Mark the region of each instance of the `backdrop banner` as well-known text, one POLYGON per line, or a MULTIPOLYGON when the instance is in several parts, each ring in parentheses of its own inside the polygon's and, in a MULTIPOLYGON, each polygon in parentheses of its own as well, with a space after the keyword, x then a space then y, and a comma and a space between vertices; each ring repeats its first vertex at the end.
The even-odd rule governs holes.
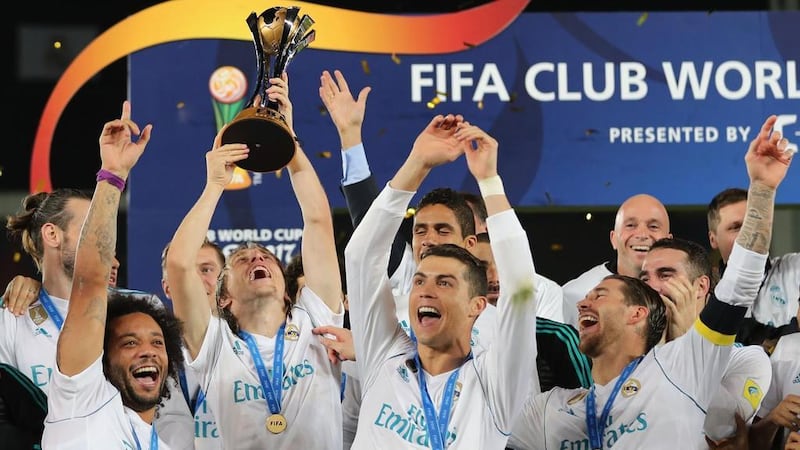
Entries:
MULTIPOLYGON (((668 205, 704 205, 721 189, 748 184, 743 158, 747 146, 768 114, 779 114, 778 128, 792 141, 798 140, 798 48, 794 28, 800 17, 797 12, 705 12, 701 13, 566 13, 560 14, 522 13, 495 37, 478 46, 466 42, 463 51, 442 54, 394 55, 314 49, 314 43, 287 67, 294 110, 294 127, 323 182, 333 208, 346 207, 338 185, 342 177, 339 138, 317 94, 322 70, 342 70, 354 95, 365 86, 372 86, 362 135, 371 167, 379 183, 385 183, 403 162, 417 135, 435 114, 459 113, 494 136, 500 143, 499 170, 514 206, 616 206, 628 196, 641 192, 651 193, 668 205)), ((130 91, 135 121, 154 123, 153 139, 130 179, 128 219, 129 285, 160 292, 159 254, 205 184, 205 157, 220 126, 233 118, 250 95, 256 68, 253 43, 239 40, 197 39, 156 45, 130 55, 130 91)), ((240 170, 220 203, 208 236, 225 249, 244 241, 257 241, 273 249, 284 262, 299 250, 303 226, 287 172, 259 174, 240 170)), ((477 191, 463 160, 435 170, 421 188, 421 193, 438 186, 477 191)), ((800 183, 785 183, 777 199, 780 204, 800 203, 800 183)))

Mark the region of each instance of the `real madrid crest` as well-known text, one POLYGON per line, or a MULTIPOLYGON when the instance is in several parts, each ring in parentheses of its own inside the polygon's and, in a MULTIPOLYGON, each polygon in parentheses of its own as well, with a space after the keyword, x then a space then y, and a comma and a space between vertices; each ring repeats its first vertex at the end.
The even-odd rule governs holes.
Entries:
POLYGON ((29 309, 29 315, 33 322, 38 326, 45 322, 49 317, 43 305, 39 304, 29 309))
POLYGON ((286 340, 297 341, 299 338, 300 332, 298 327, 294 324, 288 324, 285 330, 285 334, 284 336, 286 340))
POLYGON ((621 389, 621 393, 623 397, 627 398, 632 396, 636 394, 640 391, 641 387, 641 383, 635 378, 629 378, 623 385, 621 389))

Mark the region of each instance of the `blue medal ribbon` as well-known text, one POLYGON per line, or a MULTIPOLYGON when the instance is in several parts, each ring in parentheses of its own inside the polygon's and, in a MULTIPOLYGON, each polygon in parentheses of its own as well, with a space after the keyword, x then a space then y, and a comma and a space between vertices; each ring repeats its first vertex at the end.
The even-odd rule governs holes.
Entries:
POLYGON ((38 299, 45 309, 49 316, 52 320, 60 332, 63 324, 63 319, 62 317, 56 308, 52 300, 43 287, 40 287, 38 299))
POLYGON ((278 414, 281 410, 281 399, 283 372, 284 334, 286 323, 285 321, 277 330, 273 361, 271 385, 268 374, 256 343, 252 335, 244 331, 239 331, 239 337, 245 341, 249 349, 271 414, 278 414))
MULTIPOLYGON (((158 441, 158 437, 155 426, 151 424, 150 449, 151 450, 157 450, 159 446, 158 441)), ((132 421, 130 421, 131 429, 135 442, 137 450, 142 450, 141 444, 135 431, 132 421)))
MULTIPOLYGON (((418 353, 414 356, 417 367, 418 380, 420 388, 427 433, 429 438, 429 442, 432 450, 442 450, 445 448, 446 436, 451 416, 451 411, 455 385, 460 371, 460 367, 456 369, 449 377, 446 384, 441 403, 438 415, 428 392, 421 362, 418 353)), ((471 360, 472 356, 471 352, 465 361, 471 360)))
POLYGON ((589 390, 586 400, 586 422, 592 450, 603 450, 603 440, 602 438, 613 403, 621 388, 624 383, 644 357, 639 357, 632 361, 625 367, 620 375, 603 408, 599 422, 596 413, 596 402, 595 385, 593 384, 589 390))

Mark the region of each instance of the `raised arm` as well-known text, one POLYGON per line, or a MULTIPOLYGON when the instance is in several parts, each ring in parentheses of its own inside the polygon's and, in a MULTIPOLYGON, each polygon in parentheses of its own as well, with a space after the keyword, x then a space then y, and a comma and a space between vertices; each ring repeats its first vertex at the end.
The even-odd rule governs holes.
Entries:
POLYGON ((488 215, 487 222, 492 251, 495 258, 500 285, 500 297, 497 303, 498 311, 495 342, 514 342, 514 352, 508 352, 500 346, 492 345, 486 353, 488 362, 485 366, 490 384, 495 390, 493 396, 497 406, 496 411, 498 423, 502 430, 509 432, 516 416, 522 407, 524 396, 518 393, 539 392, 540 388, 536 368, 536 309, 534 284, 535 270, 528 238, 509 202, 497 171, 498 142, 479 127, 463 122, 454 136, 462 143, 467 164, 478 185, 486 206, 488 215))
POLYGON ((69 309, 57 345, 57 363, 60 371, 67 376, 72 376, 83 371, 101 355, 103 350, 107 308, 108 282, 115 255, 117 232, 117 218, 120 198, 124 184, 119 188, 115 183, 126 180, 131 169, 135 165, 149 141, 152 125, 147 125, 142 131, 131 119, 130 102, 124 101, 121 118, 105 124, 99 140, 102 166, 88 213, 83 225, 77 247, 69 309), (136 143, 131 139, 132 135, 140 136, 136 143))
MULTIPOLYGON (((353 227, 357 227, 366 212, 380 191, 377 183, 370 171, 362 138, 362 131, 368 95, 372 89, 368 86, 361 89, 355 99, 344 76, 339 70, 335 70, 332 77, 329 71, 322 72, 319 92, 320 98, 325 106, 340 138, 343 176, 341 186, 353 227)), ((404 220, 393 241, 387 272, 391 277, 400 265, 407 248, 410 247, 412 220, 404 220)))
MULTIPOLYGON (((332 214, 326 193, 310 161, 297 140, 295 154, 287 166, 294 192, 302 213, 303 223, 302 253, 305 282, 326 304, 331 310, 337 313, 341 312, 342 298, 343 293, 334 236, 332 214)), ((271 99, 277 101, 293 133, 292 122, 292 108, 288 93, 288 77, 284 76, 281 81, 273 84, 268 90, 271 99)))
POLYGON ((203 341, 211 315, 205 287, 196 269, 197 256, 202 246, 215 210, 227 184, 231 182, 236 162, 246 159, 250 151, 245 144, 232 144, 220 145, 223 128, 216 137, 212 149, 206 153, 206 161, 207 175, 206 184, 199 198, 183 219, 171 240, 165 263, 175 315, 184 323, 184 343, 192 358, 196 357, 203 341))

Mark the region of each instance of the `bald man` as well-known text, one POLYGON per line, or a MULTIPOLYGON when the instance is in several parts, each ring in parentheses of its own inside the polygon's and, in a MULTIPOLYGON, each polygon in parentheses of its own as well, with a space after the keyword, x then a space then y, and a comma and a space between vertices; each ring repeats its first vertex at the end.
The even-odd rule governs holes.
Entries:
POLYGON ((658 199, 648 194, 637 194, 624 201, 618 210, 615 219, 614 228, 610 233, 610 242, 617 255, 616 260, 603 262, 563 285, 564 321, 578 328, 577 317, 577 303, 585 297, 589 291, 608 275, 615 274, 638 277, 645 257, 653 243, 662 238, 671 237, 669 219, 666 209, 658 199))

